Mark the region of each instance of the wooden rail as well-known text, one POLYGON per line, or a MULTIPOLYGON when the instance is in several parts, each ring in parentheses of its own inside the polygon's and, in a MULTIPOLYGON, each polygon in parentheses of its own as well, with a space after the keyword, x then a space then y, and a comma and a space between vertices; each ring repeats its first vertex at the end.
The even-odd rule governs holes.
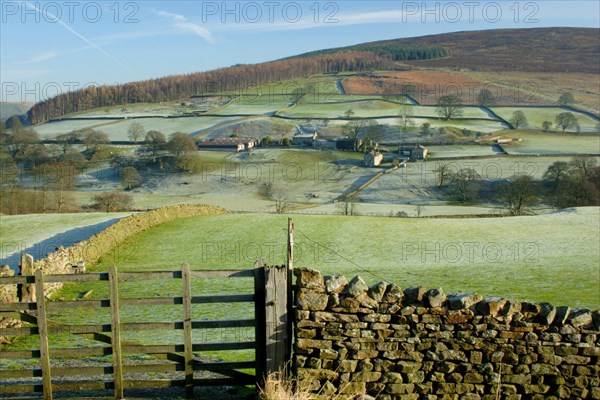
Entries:
POLYGON ((18 285, 36 288, 37 297, 21 303, 0 303, 0 317, 9 317, 23 322, 23 326, 0 329, 0 336, 37 336, 38 348, 27 350, 0 349, 0 358, 8 360, 39 360, 38 365, 32 368, 0 369, 0 399, 19 393, 41 393, 45 399, 52 399, 55 393, 77 391, 80 398, 85 398, 85 391, 111 391, 115 399, 123 399, 130 389, 182 387, 188 398, 194 397, 194 387, 214 385, 258 385, 267 374, 284 369, 291 349, 288 321, 288 269, 284 267, 269 267, 258 265, 253 269, 194 271, 185 263, 179 271, 137 272, 119 272, 112 266, 108 272, 73 275, 45 275, 38 269, 34 275, 0 278, 0 285, 18 285), (58 282, 107 282, 109 298, 62 301, 47 300, 42 295, 45 284, 58 282), (181 295, 177 296, 131 298, 120 295, 120 284, 124 282, 181 279, 181 295), (216 295, 196 294, 192 292, 192 281, 217 278, 250 278, 254 280, 254 292, 216 295), (193 304, 254 303, 254 315, 247 318, 195 319, 193 304), (180 314, 170 321, 138 322, 122 322, 122 307, 180 306, 180 314), (255 338, 201 343, 194 343, 194 329, 254 328, 255 338), (181 343, 167 344, 133 342, 122 339, 123 332, 178 331, 181 335, 181 343), (90 313, 109 308, 109 322, 74 324, 54 321, 48 317, 59 311, 62 322, 70 312, 89 308, 90 313), (225 361, 205 360, 198 352, 251 350, 256 354, 254 360, 225 361), (58 334, 69 334, 93 340, 92 346, 54 348, 58 334), (52 361, 60 359, 86 359, 80 367, 58 366, 52 361), (149 356, 142 364, 131 365, 127 357, 142 354, 149 356), (141 379, 131 374, 161 373, 161 379, 141 379), (106 357, 108 361, 100 362, 89 357, 106 357))

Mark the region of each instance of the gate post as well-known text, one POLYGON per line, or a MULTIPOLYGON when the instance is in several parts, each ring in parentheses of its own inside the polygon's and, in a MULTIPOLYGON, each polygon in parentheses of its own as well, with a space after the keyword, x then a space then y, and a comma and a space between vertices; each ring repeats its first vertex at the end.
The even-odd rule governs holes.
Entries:
POLYGON ((256 371, 257 381, 260 385, 268 375, 278 372, 287 375, 289 357, 290 339, 288 332, 288 322, 291 322, 291 318, 288 314, 288 271, 286 266, 277 266, 271 267, 265 266, 258 261, 255 265, 255 302, 256 320, 256 371))

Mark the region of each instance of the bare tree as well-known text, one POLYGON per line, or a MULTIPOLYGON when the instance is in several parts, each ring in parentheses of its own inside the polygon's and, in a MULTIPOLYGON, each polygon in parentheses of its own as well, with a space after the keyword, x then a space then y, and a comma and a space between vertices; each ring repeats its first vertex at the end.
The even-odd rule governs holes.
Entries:
POLYGON ((462 116, 463 113, 462 100, 461 98, 455 95, 447 95, 439 98, 437 104, 436 110, 437 114, 441 116, 444 120, 448 120, 457 117, 462 116))
POLYGON ((166 145, 166 149, 178 157, 186 153, 192 152, 198 149, 194 140, 190 135, 180 132, 176 132, 170 135, 170 139, 166 145))
POLYGON ((145 138, 145 142, 154 160, 155 160, 159 153, 164 147, 166 143, 166 139, 163 133, 155 130, 152 130, 147 133, 145 138))
POLYGON ((104 132, 89 129, 86 133, 83 140, 86 150, 90 152, 92 156, 96 154, 102 145, 111 143, 108 137, 104 132))
POLYGON ((533 214, 531 208, 537 201, 537 189, 534 181, 531 175, 521 174, 515 176, 507 183, 501 186, 499 190, 500 196, 509 215, 514 216, 533 214))
POLYGON ((289 207, 289 200, 287 195, 287 191, 281 187, 277 187, 272 189, 271 195, 271 199, 274 203, 276 213, 281 214, 285 213, 285 212, 289 207))
POLYGON ((18 129, 13 129, 13 133, 7 137, 5 145, 7 151, 14 159, 25 154, 33 147, 39 143, 40 141, 39 137, 36 131, 32 129, 26 129, 20 128, 18 129))
POLYGON ((579 125, 576 118, 574 114, 570 112, 564 112, 559 114, 555 118, 555 123, 557 127, 561 128, 563 133, 568 129, 572 128, 576 128, 576 131, 579 131, 579 125))
POLYGON ((496 99, 494 95, 489 89, 485 88, 484 88, 479 91, 479 92, 477 96, 477 103, 482 106, 490 106, 495 104, 496 103, 496 99))
POLYGON ((417 218, 420 218, 425 208, 425 206, 421 204, 417 205, 416 204, 415 210, 417 218))
POLYGON ((450 181, 452 171, 451 170, 451 165, 447 163, 443 163, 445 164, 439 164, 437 168, 433 171, 437 173, 438 185, 437 185, 440 189, 449 179, 450 181))
POLYGON ((129 195, 121 193, 116 193, 104 192, 94 196, 93 199, 92 208, 103 211, 108 212, 123 211, 128 210, 132 207, 133 203, 133 197, 129 195))
POLYGON ((127 190, 131 190, 132 188, 140 185, 142 181, 142 178, 136 168, 131 166, 126 166, 128 167, 124 167, 120 174, 121 181, 124 186, 126 186, 127 190))
POLYGON ((480 182, 480 177, 474 169, 466 168, 460 170, 457 172, 453 172, 449 174, 449 180, 453 183, 456 190, 460 196, 462 201, 466 201, 473 198, 479 186, 480 182))
POLYGON ((413 114, 411 106, 407 105, 402 105, 400 109, 398 116, 398 122, 400 126, 401 126, 403 131, 407 131, 406 130, 409 125, 414 125, 413 114))
POLYGON ((516 129, 519 129, 519 127, 523 127, 527 125, 528 121, 525 115, 522 110, 518 110, 514 112, 513 112, 512 116, 509 120, 510 124, 516 129))
POLYGON ((366 127, 367 123, 363 120, 354 120, 349 122, 344 126, 343 131, 348 138, 354 142, 354 150, 357 150, 359 146, 359 137, 362 130, 366 127))
POLYGON ((548 131, 552 126, 552 122, 550 121, 543 121, 541 126, 542 126, 543 133, 544 132, 548 132, 548 131))
POLYGON ((139 140, 144 137, 145 133, 144 127, 139 123, 138 122, 134 122, 129 126, 128 131, 128 138, 135 143, 139 140))
POLYGON ((558 104, 565 106, 575 102, 574 96, 569 92, 564 92, 566 93, 561 94, 558 100, 558 104))
POLYGON ((337 207, 340 211, 341 214, 347 216, 351 216, 356 215, 356 199, 353 197, 348 198, 348 197, 342 201, 337 203, 337 207))
POLYGON ((569 161, 569 165, 574 169, 578 170, 583 173, 584 177, 589 177, 591 169, 597 165, 597 159, 593 157, 587 156, 577 156, 569 161))

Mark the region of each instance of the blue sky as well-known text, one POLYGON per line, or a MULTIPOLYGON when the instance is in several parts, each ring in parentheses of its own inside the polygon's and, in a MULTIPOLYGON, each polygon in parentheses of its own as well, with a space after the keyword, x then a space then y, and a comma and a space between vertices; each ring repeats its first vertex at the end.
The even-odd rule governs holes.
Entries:
POLYGON ((0 76, 2 101, 23 101, 34 102, 67 90, 91 84, 112 84, 201 71, 242 63, 262 62, 314 50, 379 40, 467 30, 561 26, 600 27, 600 1, 445 1, 433 2, 411 1, 245 1, 238 2, 206 1, 18 1, 0 0, 0 76))

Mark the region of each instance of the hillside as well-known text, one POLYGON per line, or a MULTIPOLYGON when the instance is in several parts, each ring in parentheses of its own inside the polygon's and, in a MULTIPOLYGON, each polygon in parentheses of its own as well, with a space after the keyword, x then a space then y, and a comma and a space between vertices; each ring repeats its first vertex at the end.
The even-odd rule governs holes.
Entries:
POLYGON ((590 28, 536 28, 534 29, 512 29, 460 32, 398 40, 393 42, 426 45, 438 45, 450 49, 450 57, 439 59, 408 61, 409 65, 424 67, 445 67, 485 71, 561 72, 600 74, 600 29, 590 28))
POLYGON ((26 114, 29 109, 33 106, 33 103, 11 102, 0 102, 0 120, 4 121, 14 115, 22 115, 26 114))
POLYGON ((99 107, 145 102, 175 101, 199 94, 243 91, 249 82, 257 85, 304 77, 320 73, 347 71, 360 72, 394 68, 421 67, 451 68, 484 71, 574 72, 600 74, 600 50, 599 29, 571 28, 537 28, 531 29, 497 30, 465 32, 365 43, 344 48, 319 51, 281 60, 252 65, 239 65, 200 73, 173 76, 115 86, 90 87, 76 92, 61 95, 37 104, 28 113, 29 121, 35 124, 70 113, 83 111, 99 107))

